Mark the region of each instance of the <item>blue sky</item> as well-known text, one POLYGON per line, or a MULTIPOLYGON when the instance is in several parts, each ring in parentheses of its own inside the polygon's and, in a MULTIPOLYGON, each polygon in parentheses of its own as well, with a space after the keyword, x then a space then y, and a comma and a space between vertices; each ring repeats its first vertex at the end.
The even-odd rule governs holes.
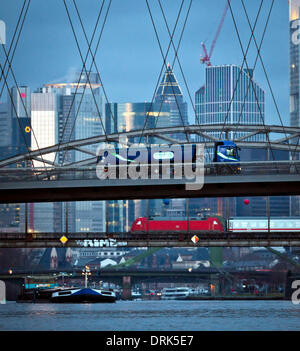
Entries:
MULTIPOLYGON (((145 0, 113 0, 96 57, 96 61, 109 101, 120 102, 136 102, 151 101, 163 62, 145 0)), ((82 68, 81 60, 66 12, 63 0, 31 0, 28 14, 12 66, 19 85, 28 85, 34 90, 43 84, 59 80, 74 70, 82 68)), ((203 40, 209 49, 225 6, 225 0, 193 0, 191 9, 178 55, 193 99, 195 91, 204 83, 205 66, 200 64, 201 46, 203 40)), ((284 124, 289 126, 289 34, 288 1, 282 0, 275 0, 274 5, 261 52, 284 124)), ((211 59, 213 64, 241 64, 243 59, 230 11, 229 10, 211 59)), ((7 42, 10 43, 23 2, 23 0, 2 1, 0 17, 7 24, 7 42)), ((89 39, 91 36, 101 4, 101 0, 76 0, 89 39)), ((266 124, 280 124, 261 64, 258 62, 254 75, 256 81, 262 86, 266 93, 266 124)), ((232 7, 245 50, 251 34, 240 0, 231 0, 232 7)), ((164 51, 168 48, 169 38, 157 0, 148 0, 164 51)), ((161 0, 171 29, 174 25, 182 0, 161 0)), ((260 41, 272 0, 264 0, 255 34, 258 42, 260 41)), ((81 49, 85 57, 87 47, 71 0, 66 0, 78 35, 81 49)), ((189 104, 189 116, 190 122, 194 121, 193 109, 177 62, 174 68, 174 72, 182 88, 186 100, 189 104)), ((261 0, 244 0, 252 23, 254 22, 261 0)), ((185 0, 182 12, 174 40, 177 44, 190 0, 185 0)), ((255 60, 256 50, 254 43, 249 48, 248 64, 251 68, 255 60)), ((171 47, 167 60, 173 62, 174 52, 171 47)), ((96 44, 103 19, 102 15, 95 41, 96 44)), ((0 56, 3 65, 3 52, 0 56)), ((13 81, 10 76, 11 86, 13 81)))

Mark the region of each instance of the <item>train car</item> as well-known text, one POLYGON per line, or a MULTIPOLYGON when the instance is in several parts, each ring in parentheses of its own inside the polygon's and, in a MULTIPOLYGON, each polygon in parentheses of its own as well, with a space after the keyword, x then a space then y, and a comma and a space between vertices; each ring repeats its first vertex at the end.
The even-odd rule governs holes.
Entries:
POLYGON ((193 166, 193 170, 195 169, 196 159, 197 144, 183 144, 177 145, 168 146, 168 145, 142 146, 139 148, 134 147, 126 148, 117 148, 104 150, 97 158, 97 165, 104 165, 104 171, 107 172, 109 166, 116 166, 116 170, 122 165, 128 165, 132 164, 141 165, 156 165, 160 166, 165 162, 169 162, 172 167, 175 164, 191 163, 193 166))
MULTIPOLYGON (((227 222, 227 228, 229 232, 240 232, 238 233, 245 232, 268 232, 268 217, 247 217, 241 218, 237 217, 235 218, 230 218, 227 222)), ((300 232, 300 218, 286 218, 274 217, 270 219, 270 232, 300 232)))
POLYGON ((141 217, 136 219, 132 225, 131 230, 132 233, 138 232, 155 231, 167 232, 182 231, 205 231, 224 232, 223 226, 219 219, 215 217, 210 217, 205 219, 191 218, 187 221, 187 218, 175 218, 169 219, 164 217, 160 217, 150 218, 148 222, 146 217, 141 217))

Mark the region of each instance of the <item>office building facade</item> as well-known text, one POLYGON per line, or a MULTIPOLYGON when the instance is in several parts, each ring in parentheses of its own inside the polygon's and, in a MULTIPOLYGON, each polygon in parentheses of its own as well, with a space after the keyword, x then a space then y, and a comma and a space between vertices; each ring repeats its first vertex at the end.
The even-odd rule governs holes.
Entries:
MULTIPOLYGON (((300 92, 299 88, 300 78, 300 19, 299 11, 300 5, 300 0, 289 0, 289 16, 290 38, 290 55, 289 59, 290 73, 290 125, 294 127, 300 127, 300 92)), ((296 196, 291 196, 291 214, 294 216, 300 216, 300 197, 296 196)), ((296 138, 292 140, 293 145, 294 144, 300 143, 299 138, 296 138)), ((299 155, 295 154, 296 155, 290 155, 295 159, 299 159, 299 155)))
MULTIPOLYGON (((100 92, 99 75, 89 71, 88 76, 83 73, 80 77, 77 73, 70 81, 50 84, 46 84, 32 95, 32 124, 38 140, 39 147, 43 147, 59 143, 101 135, 103 134, 103 130, 101 121, 102 115, 102 100, 100 92)), ((41 204, 35 205, 35 229, 41 232, 40 228, 46 225, 40 221, 43 217, 43 213, 48 207, 49 213, 49 222, 52 222, 52 227, 53 231, 65 231, 68 224, 68 231, 81 232, 104 232, 105 222, 104 202, 98 201, 88 201, 86 202, 77 202, 46 204, 41 204), (68 213, 68 220, 64 217, 68 213)), ((47 159, 61 164, 80 161, 91 157, 90 155, 73 151, 59 151, 59 152, 47 155, 47 159)), ((97 145, 93 145, 84 147, 91 152, 96 153, 97 145)), ((37 147, 37 145, 32 138, 33 147, 37 147)))

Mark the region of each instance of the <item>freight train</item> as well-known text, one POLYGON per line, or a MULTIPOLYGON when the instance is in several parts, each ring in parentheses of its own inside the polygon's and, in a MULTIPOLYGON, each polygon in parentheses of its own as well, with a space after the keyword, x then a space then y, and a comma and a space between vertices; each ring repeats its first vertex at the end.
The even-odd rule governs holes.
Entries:
POLYGON ((216 217, 210 217, 201 219, 197 218, 190 218, 188 221, 187 218, 172 218, 158 217, 150 218, 148 222, 146 217, 140 217, 135 220, 131 227, 131 233, 151 231, 170 232, 198 231, 199 232, 204 231, 241 233, 245 233, 269 232, 269 228, 271 232, 300 232, 300 218, 283 218, 277 217, 270 218, 270 222, 267 217, 237 217, 222 221, 216 217))

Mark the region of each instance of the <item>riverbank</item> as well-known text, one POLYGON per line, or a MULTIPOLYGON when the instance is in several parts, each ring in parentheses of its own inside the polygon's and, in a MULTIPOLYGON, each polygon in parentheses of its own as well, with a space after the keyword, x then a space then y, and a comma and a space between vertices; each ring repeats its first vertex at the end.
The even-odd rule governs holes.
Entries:
POLYGON ((285 296, 281 295, 276 295, 272 296, 190 296, 184 299, 185 300, 193 300, 191 301, 200 300, 232 300, 230 301, 239 300, 284 300, 286 299, 285 296))

